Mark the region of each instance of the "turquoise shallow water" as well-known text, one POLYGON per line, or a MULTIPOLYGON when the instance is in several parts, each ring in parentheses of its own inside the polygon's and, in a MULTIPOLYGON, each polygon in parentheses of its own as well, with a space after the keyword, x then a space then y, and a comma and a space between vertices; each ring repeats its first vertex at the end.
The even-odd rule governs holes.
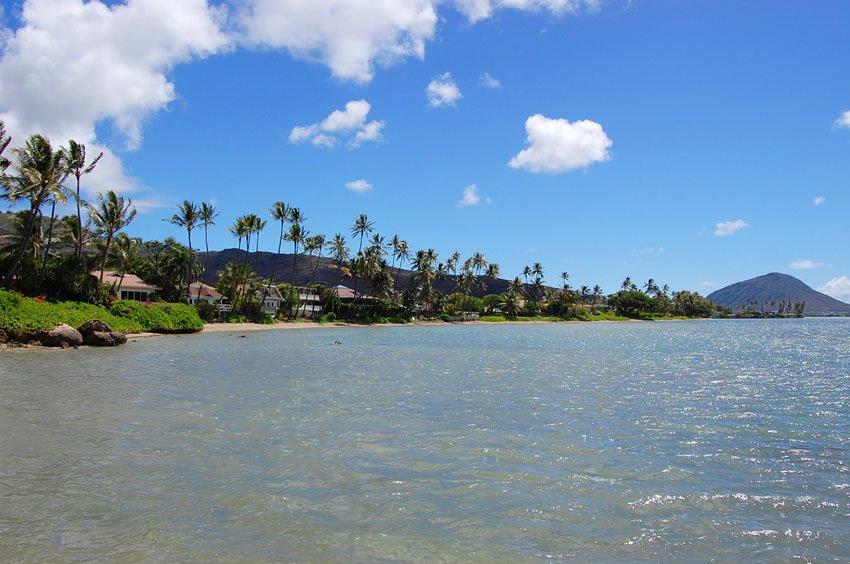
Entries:
POLYGON ((793 558, 850 560, 850 319, 702 321, 698 322, 458 326, 302 330, 148 339, 118 349, 13 353, 0 356, 0 561, 156 560, 163 561, 501 561, 563 559, 594 560, 789 560, 793 558))

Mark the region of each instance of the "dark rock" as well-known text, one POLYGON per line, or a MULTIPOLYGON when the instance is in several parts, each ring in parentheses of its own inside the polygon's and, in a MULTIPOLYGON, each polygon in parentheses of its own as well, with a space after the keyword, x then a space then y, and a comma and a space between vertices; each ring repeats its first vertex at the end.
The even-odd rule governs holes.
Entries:
POLYGON ((125 344, 127 342, 127 338, 125 334, 117 332, 109 332, 93 331, 86 336, 85 344, 93 346, 116 346, 125 344))
POLYGON ((84 341, 87 335, 96 331, 99 332, 111 333, 112 329, 104 322, 100 320, 94 319, 85 322, 76 329, 82 334, 84 341))
POLYGON ((78 346, 83 344, 83 339, 81 334, 75 328, 62 324, 49 331, 39 334, 37 338, 43 346, 54 347, 61 347, 66 348, 69 346, 78 346))
POLYGON ((7 334, 4 330, 0 329, 0 344, 7 344, 11 341, 10 340, 7 334))

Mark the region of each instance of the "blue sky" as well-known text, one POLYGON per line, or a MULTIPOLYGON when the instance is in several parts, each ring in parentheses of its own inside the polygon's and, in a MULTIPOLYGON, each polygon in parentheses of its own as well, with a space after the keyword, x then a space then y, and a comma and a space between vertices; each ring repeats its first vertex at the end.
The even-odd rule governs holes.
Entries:
MULTIPOLYGON (((143 209, 128 231, 145 239, 184 235, 162 221, 181 200, 214 201, 222 215, 209 237, 213 249, 236 246, 226 227, 241 213, 264 213, 276 199, 301 207, 311 233, 346 233, 356 215, 366 213, 383 236, 401 235, 415 248, 433 247, 442 255, 481 251, 511 278, 527 264, 541 262, 552 285, 567 270, 574 286, 598 284, 613 292, 625 276, 707 293, 724 285, 772 271, 787 272, 842 299, 850 300, 850 262, 848 224, 850 167, 850 2, 775 2, 639 0, 400 0, 383 4, 366 0, 291 1, 245 0, 237 4, 157 0, 99 3, 76 0, 4 1, 5 47, 0 64, 0 113, 17 141, 38 130, 60 145, 72 137, 108 154, 88 184, 89 193, 112 188, 126 192, 143 209)), ((270 224, 261 236, 261 248, 275 250, 278 236, 270 224)))

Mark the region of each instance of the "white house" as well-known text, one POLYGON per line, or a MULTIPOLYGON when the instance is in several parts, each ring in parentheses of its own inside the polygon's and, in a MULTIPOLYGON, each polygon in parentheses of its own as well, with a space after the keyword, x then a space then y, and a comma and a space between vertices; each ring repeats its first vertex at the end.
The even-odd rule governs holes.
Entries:
POLYGON ((320 294, 315 289, 307 287, 296 287, 298 294, 298 301, 297 312, 294 307, 292 313, 297 317, 313 318, 321 315, 323 310, 320 294))

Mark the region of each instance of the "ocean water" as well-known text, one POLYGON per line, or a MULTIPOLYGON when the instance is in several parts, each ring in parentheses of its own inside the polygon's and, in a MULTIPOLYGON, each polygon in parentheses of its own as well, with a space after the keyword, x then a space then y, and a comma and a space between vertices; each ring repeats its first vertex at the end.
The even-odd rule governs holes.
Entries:
POLYGON ((726 561, 850 560, 850 318, 679 322, 342 328, 168 337, 136 341, 119 349, 23 352, 0 355, 0 561, 462 561, 575 560, 726 561))

